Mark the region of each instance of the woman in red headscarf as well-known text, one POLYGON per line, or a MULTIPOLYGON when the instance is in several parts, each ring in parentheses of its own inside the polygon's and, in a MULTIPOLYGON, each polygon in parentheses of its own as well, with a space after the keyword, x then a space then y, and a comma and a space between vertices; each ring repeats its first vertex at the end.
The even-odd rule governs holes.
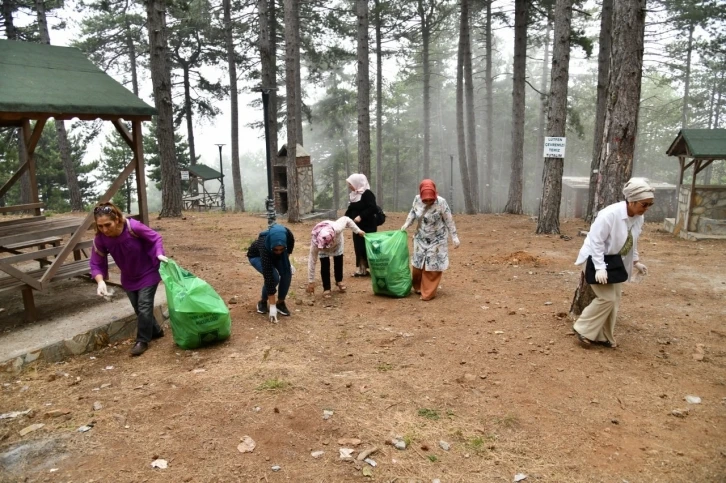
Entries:
POLYGON ((420 183, 419 190, 420 194, 415 197, 413 205, 405 222, 401 229, 405 231, 414 221, 419 220, 414 238, 414 251, 412 256, 413 288, 415 292, 421 295, 421 300, 428 301, 435 297, 440 283, 443 271, 447 269, 449 264, 448 251, 448 237, 451 236, 455 248, 459 248, 460 244, 451 211, 446 200, 438 195, 435 184, 431 179, 425 179, 420 183))

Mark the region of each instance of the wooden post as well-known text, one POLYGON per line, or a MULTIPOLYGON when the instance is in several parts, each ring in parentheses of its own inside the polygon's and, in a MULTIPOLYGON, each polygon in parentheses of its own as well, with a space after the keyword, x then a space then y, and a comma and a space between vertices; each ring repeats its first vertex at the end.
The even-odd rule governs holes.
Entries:
POLYGON ((33 288, 27 286, 22 289, 22 295, 24 306, 24 317, 26 322, 35 322, 37 319, 37 311, 34 303, 34 299, 33 288))
POLYGON ((686 218, 684 226, 687 234, 689 230, 689 225, 691 218, 691 211, 695 198, 695 191, 696 181, 697 175, 700 170, 701 159, 695 159, 695 164, 693 170, 693 175, 691 183, 691 189, 686 212, 686 218))
POLYGON ((145 166, 143 156, 143 145, 142 122, 135 119, 132 123, 132 129, 134 158, 136 162, 136 177, 137 193, 139 212, 141 222, 148 226, 149 224, 149 218, 147 198, 145 172, 145 166))
MULTIPOLYGON (((30 123, 29 119, 22 119, 22 134, 24 137, 27 156, 28 169, 31 195, 31 202, 35 203, 39 203, 39 197, 37 180, 36 175, 36 167, 34 159, 34 151, 47 119, 42 119, 37 121, 34 129, 31 131, 30 123)), ((41 210, 38 206, 33 212, 37 216, 41 216, 41 210)))

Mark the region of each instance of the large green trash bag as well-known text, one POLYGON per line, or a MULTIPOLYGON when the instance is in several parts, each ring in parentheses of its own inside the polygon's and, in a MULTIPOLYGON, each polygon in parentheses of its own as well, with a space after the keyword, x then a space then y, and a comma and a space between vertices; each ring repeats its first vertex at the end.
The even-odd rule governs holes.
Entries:
POLYGON ((195 349, 199 347, 229 338, 231 330, 231 319, 228 308, 222 299, 208 283, 176 264, 173 259, 161 264, 159 271, 165 287, 174 342, 183 349, 195 349))
POLYGON ((366 233, 365 238, 366 251, 372 280, 373 290, 375 294, 397 297, 407 297, 412 289, 412 280, 409 262, 409 254, 407 232, 400 230, 373 233, 366 233))

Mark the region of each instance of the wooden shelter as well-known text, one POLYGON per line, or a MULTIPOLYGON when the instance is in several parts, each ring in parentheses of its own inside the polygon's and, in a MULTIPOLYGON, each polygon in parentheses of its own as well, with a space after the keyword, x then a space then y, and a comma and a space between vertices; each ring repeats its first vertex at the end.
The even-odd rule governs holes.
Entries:
MULTIPOLYGON (((313 168, 310 155, 300 144, 296 144, 296 163, 298 198, 298 210, 300 215, 311 214, 314 210, 314 191, 313 168)), ((288 184, 287 163, 287 147, 285 143, 279 151, 278 155, 273 167, 273 189, 274 193, 275 209, 277 213, 286 214, 288 211, 288 195, 287 188, 288 184)))
POLYGON ((0 40, 0 127, 16 127, 20 129, 25 160, 0 190, 0 199, 26 172, 30 178, 31 199, 29 204, 1 207, 0 213, 34 210, 36 217, 0 222, 0 250, 13 255, 0 258, 0 270, 8 276, 0 277, 0 292, 18 289, 23 291, 26 319, 32 320, 36 317, 32 290, 43 290, 57 280, 89 273, 89 261, 82 258, 83 251, 91 243, 82 239, 95 220, 92 212, 83 218, 73 217, 45 219, 41 214, 42 204, 39 199, 34 152, 47 120, 92 120, 99 119, 112 122, 133 153, 133 158, 98 201, 105 202, 111 199, 131 173, 136 173, 139 218, 145 225, 149 222, 142 140, 142 122, 150 120, 157 110, 148 105, 89 61, 78 49, 15 41, 0 40), (24 272, 13 264, 30 260, 40 260, 42 269, 24 272), (33 252, 20 252, 21 248, 40 248, 33 252), (74 262, 65 263, 70 253, 74 253, 74 262), (56 256, 51 263, 48 256, 56 256), (63 235, 71 235, 64 241, 63 235), (130 122, 131 130, 125 124, 130 122))
POLYGON ((214 169, 203 164, 196 164, 185 169, 189 175, 189 183, 187 191, 183 194, 183 202, 185 211, 196 207, 200 212, 202 208, 206 208, 219 207, 222 183, 222 173, 214 169), (210 180, 215 180, 219 182, 216 192, 208 191, 205 183, 210 180))
POLYGON ((666 219, 665 226, 671 232, 687 239, 698 239, 706 237, 726 237, 726 185, 697 185, 697 175, 716 160, 726 160, 726 129, 682 129, 668 149, 666 154, 678 157, 680 166, 678 189, 678 206, 675 219, 666 219), (690 185, 683 184, 686 173, 693 166, 690 185))

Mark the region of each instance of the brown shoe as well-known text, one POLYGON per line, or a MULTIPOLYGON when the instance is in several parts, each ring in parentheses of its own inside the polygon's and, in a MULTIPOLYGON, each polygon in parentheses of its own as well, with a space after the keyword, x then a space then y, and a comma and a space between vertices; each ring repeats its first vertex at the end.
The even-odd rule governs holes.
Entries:
POLYGON ((131 350, 131 355, 134 356, 139 356, 143 354, 148 348, 148 344, 140 341, 135 344, 131 350))

